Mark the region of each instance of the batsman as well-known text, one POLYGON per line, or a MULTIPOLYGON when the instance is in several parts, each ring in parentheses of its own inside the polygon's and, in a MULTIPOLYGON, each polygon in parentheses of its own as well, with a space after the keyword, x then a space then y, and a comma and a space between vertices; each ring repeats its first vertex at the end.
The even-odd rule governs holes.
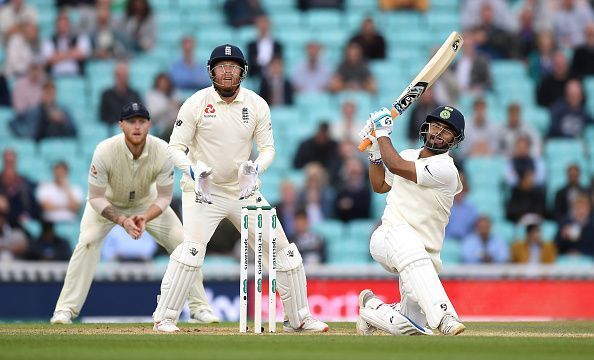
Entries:
MULTIPOLYGON (((214 48, 207 63, 207 69, 213 85, 197 92, 185 101, 180 110, 168 145, 169 157, 184 174, 180 183, 183 191, 182 201, 184 232, 184 242, 173 251, 161 285, 161 293, 154 315, 154 331, 173 332, 179 331, 176 324, 181 309, 190 287, 202 267, 207 244, 221 220, 228 218, 238 230, 241 225, 241 210, 243 206, 269 206, 258 190, 260 186, 259 176, 271 164, 275 153, 269 105, 258 95, 240 85, 247 75, 248 65, 241 50, 235 46, 226 44, 214 48), (254 140, 259 154, 254 161, 249 160, 254 140)), ((329 326, 310 315, 307 297, 306 278, 301 256, 296 246, 289 243, 282 227, 277 226, 277 290, 283 303, 285 332, 326 332, 329 326)), ((249 245, 253 250, 254 240, 255 219, 250 219, 249 234, 249 245)), ((267 267, 268 247, 266 241, 263 247, 264 266, 267 267)))
POLYGON ((370 139, 372 144, 369 148, 369 174, 373 190, 377 193, 388 193, 386 206, 381 224, 372 235, 370 242, 371 256, 388 271, 399 275, 400 304, 385 304, 368 289, 361 292, 359 297, 360 315, 356 327, 360 334, 369 335, 378 329, 397 335, 431 335, 432 331, 426 328, 437 329, 444 335, 457 335, 465 330, 438 277, 441 267, 440 254, 454 196, 462 190, 459 173, 448 151, 463 141, 465 123, 463 115, 456 109, 450 106, 442 106, 433 110, 422 125, 419 134, 423 142, 423 147, 419 149, 408 149, 398 153, 394 148, 389 137, 392 131, 394 122, 388 109, 384 108, 371 114, 360 135, 362 139, 370 139))

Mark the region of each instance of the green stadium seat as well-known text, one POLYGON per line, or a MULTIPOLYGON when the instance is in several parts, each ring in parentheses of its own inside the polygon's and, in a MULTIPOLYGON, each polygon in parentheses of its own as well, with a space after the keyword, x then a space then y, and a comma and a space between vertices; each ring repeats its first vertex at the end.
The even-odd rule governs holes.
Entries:
POLYGON ((455 30, 459 30, 461 27, 460 21, 460 17, 459 13, 453 11, 451 12, 442 12, 437 9, 432 8, 430 13, 426 14, 425 18, 430 29, 440 31, 446 28, 448 31, 455 30))
POLYGON ((471 187, 471 192, 467 196, 468 200, 477 208, 480 214, 488 216, 495 222, 504 218, 504 206, 502 196, 499 191, 494 191, 492 187, 485 186, 484 188, 475 187, 479 190, 474 190, 471 187))
POLYGON ((53 163, 57 161, 66 160, 78 154, 78 144, 77 140, 73 139, 61 138, 49 138, 41 141, 39 145, 39 150, 40 154, 44 161, 49 161, 47 162, 53 163))
POLYGON ((346 233, 349 238, 358 241, 369 240, 371 237, 371 235, 375 229, 377 224, 377 220, 360 219, 356 219, 358 220, 353 220, 346 224, 346 233))
POLYGON ((41 225, 39 221, 31 219, 28 219, 24 221, 23 226, 25 230, 33 239, 37 239, 41 233, 41 225))
POLYGON ((335 243, 340 243, 345 239, 346 235, 345 226, 341 221, 335 220, 326 220, 315 225, 312 230, 316 233, 323 237, 327 244, 337 242, 335 243))
POLYGON ((542 136, 546 136, 549 130, 550 122, 550 115, 548 111, 544 108, 536 106, 531 107, 527 107, 523 109, 523 115, 522 117, 524 121, 534 127, 542 136))
POLYGON ((372 218, 376 220, 377 221, 380 219, 384 212, 386 206, 386 202, 387 194, 382 194, 372 193, 372 218))
POLYGON ((557 257, 556 263, 557 265, 566 266, 590 267, 594 264, 594 260, 592 257, 583 255, 561 255, 557 257))
POLYGON ((71 244, 71 248, 74 249, 74 248, 78 242, 80 231, 80 224, 76 223, 56 223, 55 226, 55 231, 56 235, 65 239, 71 244))
POLYGON ((527 68, 521 61, 517 60, 500 60, 494 61, 491 65, 491 73, 494 79, 513 79, 525 79, 528 75, 527 68))
POLYGON ((184 13, 210 12, 214 10, 212 6, 210 1, 183 0, 177 0, 177 5, 180 10, 184 13))
POLYGON ((292 12, 296 12, 295 3, 293 0, 261 0, 262 5, 265 10, 272 16, 279 13, 292 12))
POLYGON ((347 14, 357 14, 361 13, 366 14, 370 14, 379 10, 378 5, 377 7, 377 2, 366 0, 346 0, 345 8, 347 14))
POLYGON ((443 264, 460 264, 460 255, 461 247, 460 242, 454 239, 450 239, 446 238, 444 244, 440 253, 440 258, 443 264))
POLYGON ((546 142, 544 149, 544 154, 547 161, 547 168, 550 170, 554 168, 565 170, 568 165, 575 162, 583 165, 586 163, 585 156, 585 149, 584 144, 581 140, 573 139, 551 139, 546 142))
POLYGON ((6 149, 10 148, 16 152, 19 158, 28 158, 35 157, 37 153, 37 148, 36 144, 33 140, 17 138, 12 138, 5 142, 0 143, 0 152, 2 152, 6 149))
POLYGON ((384 28, 385 29, 406 29, 406 31, 397 31, 390 34, 393 35, 397 35, 402 38, 408 35, 415 37, 418 35, 414 33, 422 33, 422 38, 427 39, 430 34, 429 32, 419 31, 413 31, 417 29, 421 26, 421 16, 418 12, 412 11, 398 11, 396 12, 383 12, 379 14, 377 24, 378 29, 384 28))
POLYGON ((214 254, 212 255, 205 255, 204 262, 204 266, 205 266, 207 270, 209 266, 221 266, 225 265, 232 266, 239 266, 239 262, 234 258, 232 256, 224 255, 218 255, 214 254))
POLYGON ((322 31, 326 31, 333 28, 337 29, 341 27, 343 24, 341 12, 337 10, 311 10, 306 13, 305 18, 306 22, 310 29, 322 31))
POLYGON ((494 221, 492 227, 492 233, 503 238, 508 244, 510 244, 517 240, 516 235, 516 230, 515 226, 512 222, 506 221, 494 221))
POLYGON ((355 241, 350 239, 343 239, 345 240, 329 243, 326 244, 327 255, 327 262, 330 264, 342 264, 346 263, 351 264, 364 264, 370 262, 371 258, 369 252, 369 244, 368 240, 360 241, 359 240, 355 241))
POLYGON ((503 178, 505 163, 504 158, 496 156, 490 157, 469 157, 464 163, 464 171, 471 190, 472 190, 478 187, 487 188, 491 188, 499 186, 502 182, 503 178))

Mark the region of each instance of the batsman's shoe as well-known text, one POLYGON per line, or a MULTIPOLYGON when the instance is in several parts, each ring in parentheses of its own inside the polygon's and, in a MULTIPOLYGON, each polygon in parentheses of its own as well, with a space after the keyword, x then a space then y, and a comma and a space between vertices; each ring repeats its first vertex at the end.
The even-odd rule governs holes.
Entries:
POLYGON ((170 319, 165 319, 161 321, 154 323, 153 330, 153 331, 158 332, 170 333, 179 332, 180 330, 176 325, 174 321, 170 319))
POLYGON ((220 321, 219 317, 218 317, 209 309, 202 309, 195 313, 192 313, 188 321, 190 323, 206 324, 215 323, 219 323, 220 321))
POLYGON ((398 311, 400 304, 386 304, 374 295, 371 290, 366 289, 360 293, 359 302, 360 307, 359 312, 359 320, 357 324, 357 329, 360 334, 369 335, 369 329, 366 329, 362 322, 366 323, 369 327, 384 331, 397 336, 409 336, 432 335, 431 330, 425 328, 415 323, 410 319, 398 311))
POLYGON ((59 310, 55 312, 50 320, 51 325, 52 324, 72 324, 72 314, 70 311, 64 310, 59 310))
POLYGON ((326 332, 329 330, 329 326, 325 323, 316 319, 311 316, 309 316, 304 319, 303 323, 300 327, 296 329, 291 327, 288 320, 283 322, 283 328, 284 332, 290 333, 303 332, 326 332))
POLYGON ((452 336, 457 335, 463 332, 466 328, 458 319, 451 315, 445 315, 442 320, 439 326, 439 329, 442 334, 452 336))
MULTIPOLYGON (((356 324, 357 332, 358 334, 367 336, 371 335, 378 329, 366 322, 359 316, 356 324)), ((359 299, 359 306, 360 310, 364 308, 367 301, 375 296, 371 290, 367 289, 360 292, 359 299)))

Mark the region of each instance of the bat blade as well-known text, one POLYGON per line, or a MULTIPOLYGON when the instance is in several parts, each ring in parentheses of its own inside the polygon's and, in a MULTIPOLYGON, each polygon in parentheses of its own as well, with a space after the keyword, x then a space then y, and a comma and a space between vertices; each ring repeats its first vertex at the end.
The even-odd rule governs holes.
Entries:
MULTIPOLYGON (((452 62, 463 44, 463 39, 461 35, 453 31, 435 54, 412 81, 392 104, 391 115, 393 119, 400 115, 419 99, 426 90, 439 78, 452 62)), ((364 139, 358 147, 360 151, 363 151, 371 145, 370 139, 364 139)))

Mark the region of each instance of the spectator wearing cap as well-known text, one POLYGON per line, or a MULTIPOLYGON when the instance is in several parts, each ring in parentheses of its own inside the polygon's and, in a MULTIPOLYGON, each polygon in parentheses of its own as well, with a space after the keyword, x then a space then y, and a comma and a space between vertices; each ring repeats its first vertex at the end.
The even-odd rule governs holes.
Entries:
POLYGON ((195 61, 195 40, 190 36, 186 36, 181 40, 182 56, 183 57, 172 63, 169 69, 169 75, 175 87, 179 89, 192 90, 196 91, 211 86, 211 80, 204 64, 200 64, 195 61))
POLYGON ((557 251, 555 244, 550 242, 543 242, 541 235, 540 224, 530 224, 526 226, 526 235, 525 239, 513 243, 511 247, 511 263, 532 264, 550 264, 555 262, 557 251))
POLYGON ((48 222, 56 223, 65 222, 73 222, 78 219, 78 215, 83 197, 82 189, 75 185, 71 185, 68 178, 69 172, 68 165, 64 162, 60 161, 53 166, 53 181, 39 183, 36 193, 36 198, 42 209, 42 219, 48 222))
POLYGON ((113 87, 104 91, 101 96, 100 109, 100 120, 108 124, 115 124, 119 122, 121 109, 127 104, 134 102, 140 102, 140 97, 137 91, 129 87, 129 71, 127 63, 123 62, 119 62, 116 66, 114 71, 115 83, 113 87))

